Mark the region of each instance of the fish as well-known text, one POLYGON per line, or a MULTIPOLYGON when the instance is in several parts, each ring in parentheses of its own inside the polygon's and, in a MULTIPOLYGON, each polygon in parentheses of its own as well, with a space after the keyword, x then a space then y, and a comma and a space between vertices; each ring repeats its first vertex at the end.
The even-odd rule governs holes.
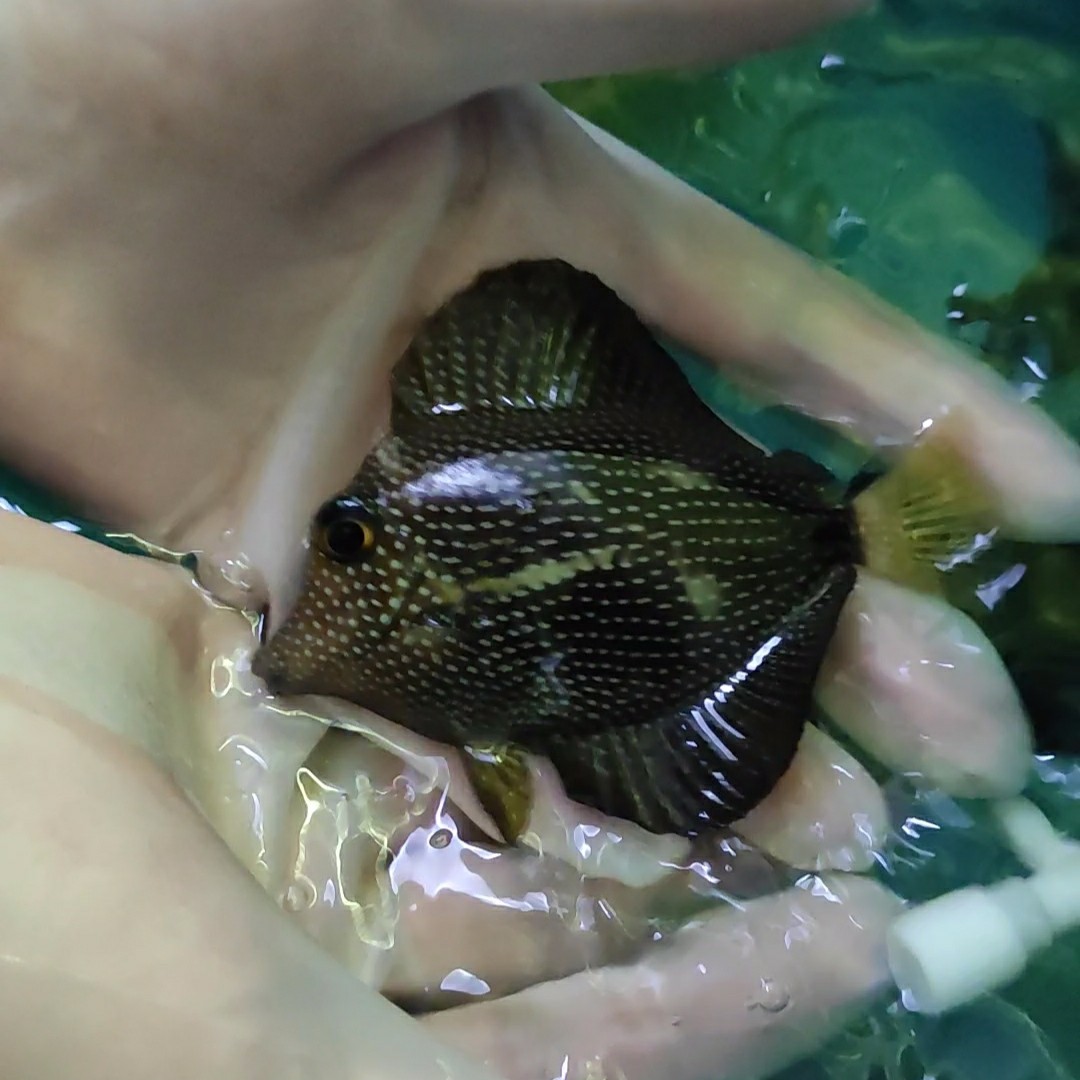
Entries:
POLYGON ((812 709, 812 690, 860 565, 928 590, 941 566, 988 527, 991 509, 949 438, 921 442, 895 469, 841 486, 824 467, 793 451, 770 453, 729 426, 702 401, 677 363, 629 305, 599 279, 560 260, 530 260, 484 272, 429 316, 392 370, 390 423, 347 486, 321 505, 311 522, 301 593, 280 625, 257 650, 251 667, 273 694, 337 697, 459 751, 475 793, 508 844, 526 832, 533 803, 529 755, 549 759, 570 799, 653 832, 693 836, 730 827, 766 797, 790 766, 812 709))

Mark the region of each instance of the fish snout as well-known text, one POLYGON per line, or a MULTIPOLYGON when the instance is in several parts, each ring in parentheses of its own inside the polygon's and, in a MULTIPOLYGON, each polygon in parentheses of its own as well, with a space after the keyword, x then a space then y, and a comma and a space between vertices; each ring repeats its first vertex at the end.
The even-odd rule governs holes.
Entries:
POLYGON ((251 672, 264 682, 269 693, 275 695, 281 692, 287 683, 288 669, 285 656, 280 648, 275 648, 276 638, 273 638, 257 650, 251 664, 251 672))

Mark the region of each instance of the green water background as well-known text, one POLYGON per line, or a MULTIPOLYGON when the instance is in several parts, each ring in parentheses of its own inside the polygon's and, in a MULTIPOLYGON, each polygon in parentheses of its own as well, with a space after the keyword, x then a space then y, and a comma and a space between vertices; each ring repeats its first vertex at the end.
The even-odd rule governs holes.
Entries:
MULTIPOLYGON (((1080 438, 1080 171, 1071 162, 1080 161, 1080 0, 893 0, 873 12, 791 49, 724 70, 595 80, 551 88, 560 99, 754 222, 864 283, 928 327, 961 340, 1080 438)), ((1080 1076, 1080 934, 1072 934, 1039 957, 1019 981, 1000 994, 943 1019, 923 1021, 885 1005, 813 1060, 789 1071, 787 1080, 1038 1080, 1080 1076)), ((896 824, 880 873, 900 894, 919 901, 972 881, 992 882, 1018 870, 979 808, 884 777, 896 824)), ((1038 682, 1048 678, 1040 658, 1051 655, 1054 715, 1080 724, 1080 688, 1061 676, 1080 653, 1080 604, 1061 600, 1080 584, 1080 563, 1071 551, 1031 559, 1035 570, 986 625, 1016 675, 1031 669, 1038 682), (1014 639, 1030 646, 1010 653, 1014 639)), ((679 355, 701 392, 722 413, 768 445, 803 448, 846 476, 863 464, 867 453, 798 416, 747 399, 694 357, 679 355)), ((1080 838, 1080 764, 1065 756, 1042 755, 1029 793, 1064 831, 1080 838)), ((134 544, 84 521, 11 474, 0 473, 0 504, 132 551, 134 544)), ((957 601, 974 611, 970 588, 957 601)))

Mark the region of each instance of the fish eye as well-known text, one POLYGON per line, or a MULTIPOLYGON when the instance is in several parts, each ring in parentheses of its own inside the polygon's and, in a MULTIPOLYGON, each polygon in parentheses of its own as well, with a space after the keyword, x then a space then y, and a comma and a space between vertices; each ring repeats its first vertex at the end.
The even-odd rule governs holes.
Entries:
POLYGON ((325 504, 316 516, 316 540, 321 551, 329 558, 340 563, 351 563, 360 560, 374 547, 376 536, 373 517, 359 501, 351 497, 342 497, 325 504))

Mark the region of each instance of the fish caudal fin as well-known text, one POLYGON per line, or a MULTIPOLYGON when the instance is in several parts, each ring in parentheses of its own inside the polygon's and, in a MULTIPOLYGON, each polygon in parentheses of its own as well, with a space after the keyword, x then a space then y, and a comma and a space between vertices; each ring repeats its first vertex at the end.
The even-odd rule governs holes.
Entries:
POLYGON ((708 692, 660 722, 612 727, 578 738, 566 733, 555 738, 546 750, 570 798, 654 832, 689 836, 726 827, 742 818, 771 791, 790 765, 812 708, 812 691, 842 607, 856 579, 851 565, 834 568, 814 595, 785 618, 736 671, 713 683, 708 692))
POLYGON ((940 574, 957 562, 969 561, 997 527, 994 498, 987 486, 979 481, 961 450, 962 424, 954 417, 935 426, 908 451, 891 470, 860 493, 853 502, 862 543, 863 563, 874 574, 925 592, 940 593, 940 574))
POLYGON ((466 772, 482 807, 492 819, 507 843, 515 843, 527 829, 533 804, 532 779, 524 751, 512 746, 471 745, 464 747, 464 759, 466 772))

